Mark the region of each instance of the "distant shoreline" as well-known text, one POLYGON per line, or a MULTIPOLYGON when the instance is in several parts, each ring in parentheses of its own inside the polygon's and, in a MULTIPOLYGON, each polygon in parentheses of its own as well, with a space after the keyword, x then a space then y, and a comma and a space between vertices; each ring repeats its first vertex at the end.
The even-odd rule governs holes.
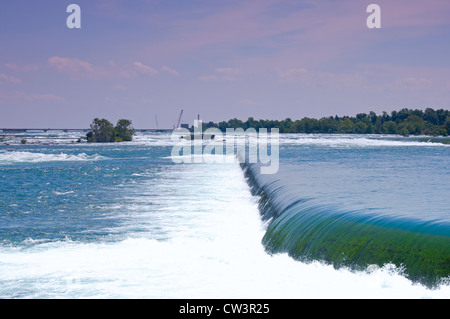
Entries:
POLYGON ((415 110, 405 108, 399 111, 392 111, 390 115, 385 111, 379 116, 375 112, 365 113, 359 113, 355 117, 345 116, 331 116, 318 119, 304 117, 300 120, 294 120, 287 118, 284 120, 256 120, 251 116, 244 122, 235 118, 225 122, 215 123, 213 122, 203 123, 203 129, 214 127, 224 132, 228 128, 241 128, 245 129, 250 128, 264 128, 269 129, 274 128, 278 128, 280 133, 307 133, 330 134, 387 134, 407 136, 413 135, 442 136, 446 136, 450 135, 450 111, 442 109, 435 110, 430 108, 425 109, 425 111, 415 109, 415 110))
MULTIPOLYGON (((355 117, 345 116, 331 116, 318 119, 305 117, 298 120, 292 120, 290 117, 283 120, 256 120, 250 116, 245 122, 236 118, 216 123, 211 121, 202 123, 203 129, 216 128, 224 132, 228 128, 240 128, 244 129, 253 128, 257 129, 262 128, 270 129, 274 128, 278 128, 280 133, 351 134, 371 134, 412 136, 441 136, 445 137, 450 135, 450 111, 442 109, 435 110, 429 107, 424 111, 416 109, 409 109, 405 108, 399 111, 393 111, 389 114, 385 112, 378 116, 375 112, 365 113, 358 113, 355 117)), ((90 128, 73 129, 65 128, 61 129, 43 128, 0 128, 0 133, 25 133, 33 131, 39 131, 46 132, 51 131, 74 132, 90 132, 90 128)), ((136 132, 170 133, 174 129, 159 129, 150 128, 146 129, 135 129, 136 132)), ((194 129, 191 125, 190 130, 194 129)))

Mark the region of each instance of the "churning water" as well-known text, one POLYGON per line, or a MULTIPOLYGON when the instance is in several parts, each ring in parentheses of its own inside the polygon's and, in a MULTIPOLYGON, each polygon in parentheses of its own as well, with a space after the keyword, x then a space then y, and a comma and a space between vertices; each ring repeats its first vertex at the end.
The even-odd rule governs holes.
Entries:
POLYGON ((51 135, 37 133, 27 136, 27 144, 21 145, 17 136, 4 136, 0 151, 0 298, 450 298, 450 286, 446 281, 449 266, 450 148, 442 143, 425 143, 405 138, 339 135, 282 135, 280 141, 280 171, 274 175, 260 175, 256 165, 240 165, 236 163, 174 164, 170 157, 173 144, 169 135, 141 133, 131 143, 111 144, 72 143, 78 136, 62 132, 51 135))

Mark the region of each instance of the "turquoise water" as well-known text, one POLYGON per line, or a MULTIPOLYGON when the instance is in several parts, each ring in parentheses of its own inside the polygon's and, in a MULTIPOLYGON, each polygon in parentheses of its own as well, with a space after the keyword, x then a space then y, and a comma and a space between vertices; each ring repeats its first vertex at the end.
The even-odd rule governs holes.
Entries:
POLYGON ((286 252, 298 260, 321 260, 336 266, 347 266, 357 269, 365 268, 372 264, 380 266, 388 262, 404 268, 404 274, 413 281, 423 283, 429 286, 438 285, 450 275, 450 193, 450 148, 444 146, 436 147, 426 144, 404 142, 399 144, 388 140, 366 140, 329 138, 306 142, 293 138, 285 140, 280 150, 281 155, 280 169, 277 175, 260 175, 254 165, 243 165, 254 187, 254 194, 262 197, 260 208, 263 218, 271 221, 263 241, 269 252, 286 252))
POLYGON ((1 222, 0 242, 13 245, 19 245, 27 239, 41 242, 67 239, 81 241, 115 240, 120 239, 120 235, 113 230, 123 223, 126 216, 117 216, 115 212, 126 200, 134 190, 128 187, 145 179, 157 179, 159 175, 171 166, 171 162, 160 158, 167 153, 167 147, 157 147, 149 149, 144 147, 99 145, 95 147, 78 147, 60 145, 56 146, 40 146, 9 148, 0 153, 4 165, 0 165, 0 176, 2 180, 2 187, 0 191, 1 222))
POLYGON ((232 298, 377 297, 449 298, 450 292, 446 279, 449 259, 450 214, 450 146, 439 143, 427 143, 414 139, 394 137, 335 135, 282 135, 280 142, 280 171, 274 175, 260 175, 256 165, 240 167, 239 163, 175 164, 170 157, 173 144, 169 135, 139 133, 134 142, 118 144, 93 144, 75 143, 77 133, 33 133, 26 136, 27 144, 20 145, 21 135, 4 134, 0 150, 0 292, 1 298, 168 297, 232 298), (431 266, 423 272, 425 262, 432 258, 431 266))

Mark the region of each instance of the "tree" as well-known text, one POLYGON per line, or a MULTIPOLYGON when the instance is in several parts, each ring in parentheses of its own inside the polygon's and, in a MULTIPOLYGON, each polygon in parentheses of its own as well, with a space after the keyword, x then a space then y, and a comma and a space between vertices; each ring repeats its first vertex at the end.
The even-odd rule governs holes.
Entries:
POLYGON ((90 126, 92 130, 91 134, 88 133, 87 136, 88 142, 94 142, 99 143, 112 142, 115 140, 115 136, 114 127, 112 123, 105 119, 103 119, 95 118, 90 126))
POLYGON ((344 117, 334 116, 324 117, 319 120, 305 117, 301 119, 293 120, 290 117, 283 120, 256 120, 250 116, 247 121, 243 122, 235 118, 228 121, 223 121, 217 124, 209 123, 208 127, 216 126, 223 132, 227 128, 236 128, 240 127, 246 129, 251 127, 256 129, 261 128, 279 128, 280 133, 347 133, 370 134, 386 134, 417 135, 421 134, 432 135, 450 135, 450 111, 441 109, 436 111, 428 107, 424 112, 421 110, 404 108, 399 111, 392 111, 390 116, 386 111, 379 115, 372 111, 368 114, 364 113, 358 113, 355 117, 343 116, 344 117))
POLYGON ((424 127, 424 121, 419 116, 415 115, 410 115, 404 122, 407 126, 411 134, 421 134, 424 127))
POLYGON ((450 112, 447 110, 440 109, 436 111, 436 114, 438 119, 439 125, 445 125, 446 120, 449 115, 450 117, 450 112))
POLYGON ((425 111, 424 117, 423 118, 424 120, 429 122, 434 125, 438 125, 439 124, 439 120, 437 115, 435 111, 433 109, 429 108, 428 107, 425 111))
POLYGON ((359 134, 366 134, 368 129, 368 125, 365 123, 361 121, 358 121, 356 125, 355 132, 359 134))
POLYGON ((87 133, 86 137, 88 142, 102 143, 117 142, 127 141, 131 141, 135 131, 131 126, 131 120, 122 119, 118 121, 116 126, 114 127, 112 123, 108 120, 104 119, 95 118, 90 126, 92 131, 87 133))
POLYGON ((396 134, 398 132, 397 125, 395 122, 391 121, 388 121, 383 123, 383 131, 388 134, 396 134))
POLYGON ((450 116, 447 116, 445 123, 445 127, 448 135, 450 135, 450 116))
POLYGON ((352 121, 347 117, 345 118, 339 122, 338 127, 338 132, 341 133, 354 133, 355 129, 355 127, 352 121))
POLYGON ((406 137, 409 136, 409 132, 407 128, 405 127, 403 127, 399 132, 400 134, 406 137))
POLYGON ((377 116, 375 112, 371 111, 370 110, 369 116, 371 120, 372 124, 375 124, 377 119, 377 116))
POLYGON ((124 119, 120 119, 117 123, 115 129, 115 141, 119 142, 124 141, 132 141, 132 138, 135 133, 135 129, 131 126, 132 122, 130 120, 124 119))

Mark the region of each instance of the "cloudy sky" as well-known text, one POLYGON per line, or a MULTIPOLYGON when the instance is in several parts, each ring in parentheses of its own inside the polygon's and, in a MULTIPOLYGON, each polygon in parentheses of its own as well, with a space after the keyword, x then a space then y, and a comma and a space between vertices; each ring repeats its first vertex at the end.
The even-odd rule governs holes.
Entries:
POLYGON ((192 123, 198 113, 204 121, 219 121, 235 118, 275 119, 348 115, 372 111, 379 113, 404 108, 450 108, 450 1, 443 0, 197 0, 0 0, 0 127, 87 128, 94 117, 105 117, 114 122, 120 118, 131 119, 136 128, 156 128, 155 114, 161 127, 171 128, 184 108, 184 121, 192 123), (381 29, 368 29, 366 8, 372 2, 381 6, 381 29), (81 8, 81 29, 68 29, 66 6, 76 2, 81 8))

